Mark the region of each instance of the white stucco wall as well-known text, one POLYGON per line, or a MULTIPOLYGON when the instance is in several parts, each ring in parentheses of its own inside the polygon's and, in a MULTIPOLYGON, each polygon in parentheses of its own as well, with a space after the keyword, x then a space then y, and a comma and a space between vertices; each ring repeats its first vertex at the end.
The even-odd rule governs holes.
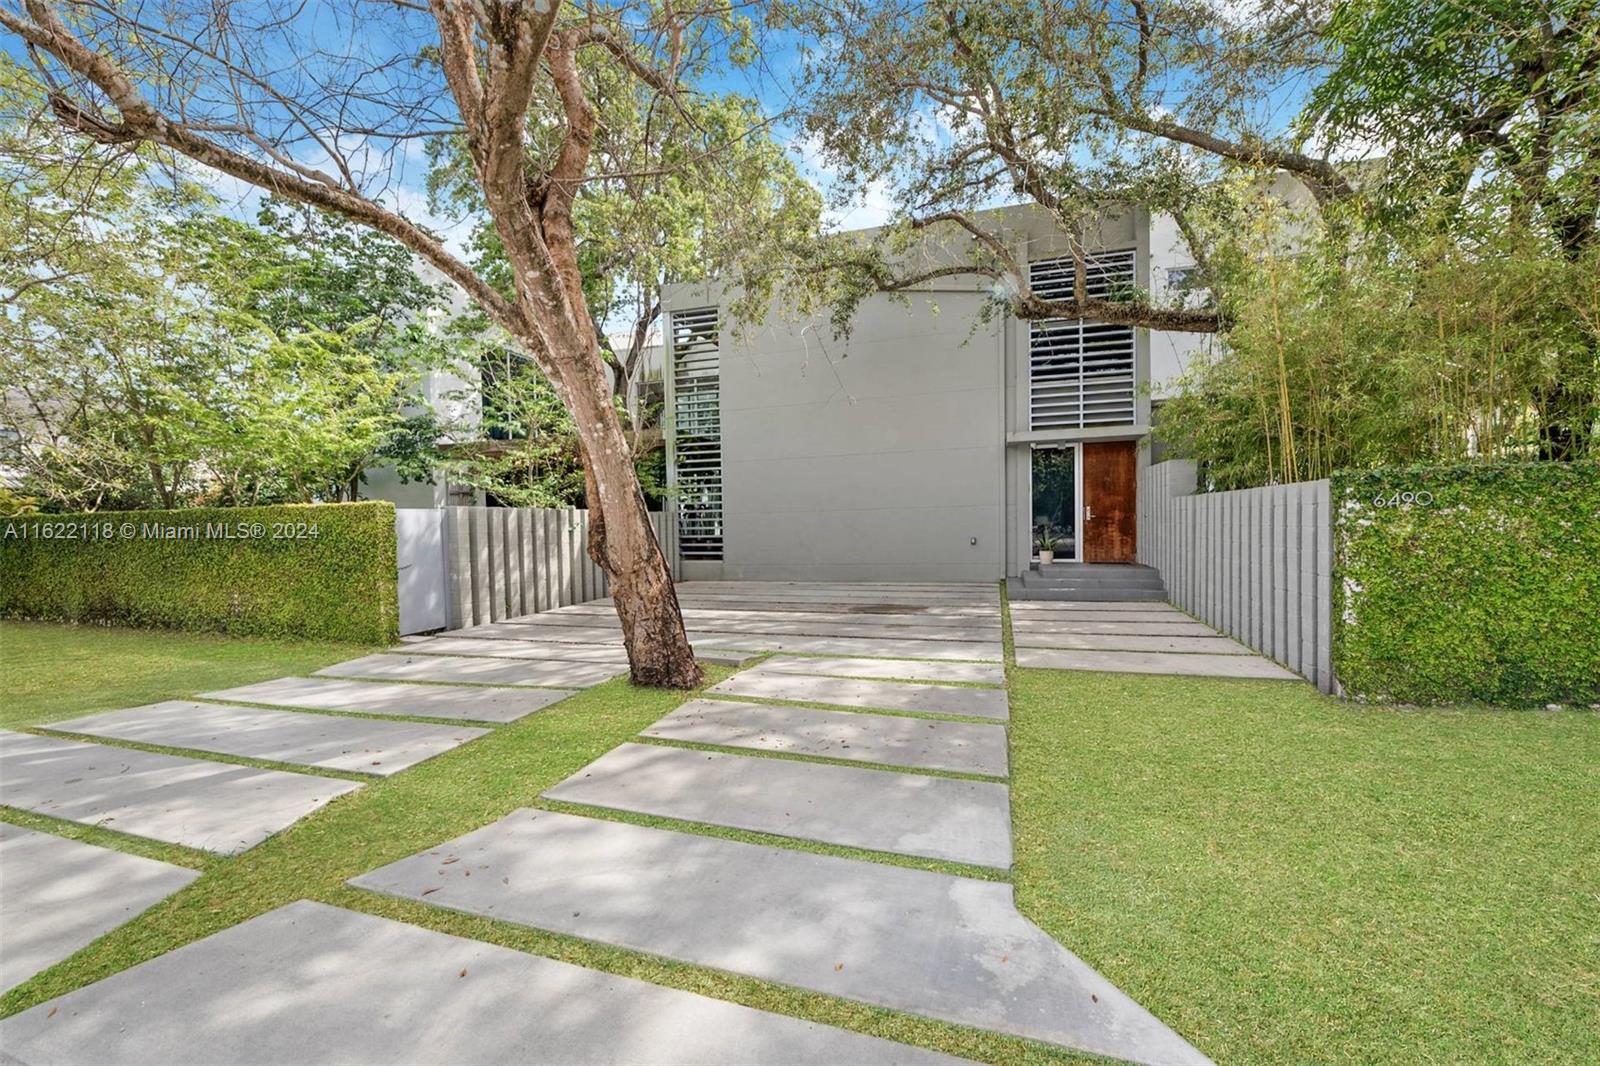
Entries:
MULTIPOLYGON (((724 562, 700 567, 735 580, 995 581, 1002 573, 1004 431, 1003 332, 998 323, 972 330, 982 299, 975 291, 945 291, 915 296, 908 308, 881 296, 863 304, 849 339, 835 339, 827 321, 770 322, 745 334, 724 330, 721 357, 724 502, 724 562)), ((714 301, 680 292, 671 305, 685 309, 714 301)))
MULTIPOLYGON (((1173 394, 1173 383, 1185 372, 1196 356, 1209 352, 1214 339, 1210 334, 1150 331, 1150 393, 1156 401, 1173 394)), ((1170 271, 1194 267, 1194 257, 1171 215, 1155 212, 1150 218, 1150 284, 1152 300, 1158 304, 1169 303, 1175 294, 1169 280, 1170 271)))
MULTIPOLYGON (((1139 439, 1149 426, 1149 398, 1141 395, 1132 425, 1034 434, 1027 425, 1027 326, 1001 315, 979 324, 987 290, 953 277, 939 282, 940 291, 912 295, 908 306, 881 295, 867 300, 857 312, 850 338, 836 339, 828 320, 789 321, 780 312, 758 327, 724 328, 720 343, 723 492, 723 561, 684 563, 684 577, 765 580, 994 581, 1025 566, 1031 541, 1030 446, 1037 439, 1139 439)), ((1127 210, 1109 213, 1082 238, 1089 251, 1134 248, 1138 283, 1163 297, 1169 268, 1192 264, 1173 220, 1127 210)), ((1140 379, 1163 384, 1177 377, 1204 337, 1137 332, 1135 362, 1140 379)), ((1053 221, 1036 207, 998 211, 1021 261, 1064 255, 1069 247, 1053 221)), ((663 301, 667 312, 724 304, 715 285, 671 287, 663 301)), ((950 248, 919 251, 925 265, 946 254, 966 256, 957 234, 950 248)))

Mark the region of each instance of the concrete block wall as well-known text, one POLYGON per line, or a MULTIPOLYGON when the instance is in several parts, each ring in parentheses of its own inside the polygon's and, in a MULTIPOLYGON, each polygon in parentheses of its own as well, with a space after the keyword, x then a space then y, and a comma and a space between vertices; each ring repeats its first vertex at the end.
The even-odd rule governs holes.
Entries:
POLYGON ((1324 480, 1225 492, 1196 494, 1195 465, 1186 461, 1169 461, 1146 468, 1139 489, 1138 560, 1160 570, 1173 604, 1303 676, 1330 694, 1339 690, 1332 666, 1332 521, 1329 482, 1324 480))
MULTIPOLYGON (((446 608, 439 623, 448 630, 492 622, 604 597, 609 589, 606 575, 586 554, 590 518, 585 510, 453 506, 419 513, 436 515, 441 534, 438 573, 402 573, 402 617, 433 618, 432 612, 406 610, 406 597, 443 596, 446 608)), ((670 568, 677 572, 675 527, 660 511, 650 516, 670 568)), ((405 539, 409 528, 426 531, 427 522, 397 523, 397 533, 405 539)), ((402 543, 401 556, 415 557, 423 566, 431 552, 408 552, 402 543)))
POLYGON ((848 338, 834 338, 828 321, 773 322, 745 334, 724 331, 720 363, 724 530, 721 562, 686 561, 685 577, 751 580, 900 581, 995 581, 1003 574, 1004 454, 1004 367, 1002 325, 978 322, 985 295, 965 290, 915 294, 907 307, 882 296, 863 303, 848 338))

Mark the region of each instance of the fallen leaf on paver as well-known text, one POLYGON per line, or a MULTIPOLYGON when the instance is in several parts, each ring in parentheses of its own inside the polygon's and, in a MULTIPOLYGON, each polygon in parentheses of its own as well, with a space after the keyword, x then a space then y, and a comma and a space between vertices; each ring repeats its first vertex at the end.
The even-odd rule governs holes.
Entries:
POLYGON ((464 978, 467 974, 467 969, 463 968, 460 972, 458 976, 464 978))
POLYGON ((459 856, 453 856, 449 858, 442 861, 442 865, 446 865, 454 863, 459 861, 459 856))
POLYGON ((420 894, 421 896, 425 896, 439 890, 439 886, 435 886, 423 890, 420 894))
POLYGON ((834 968, 836 972, 840 971, 844 968, 844 964, 840 961, 834 968))
POLYGON ((54 1007, 47 1013, 47 1019, 55 1016, 59 1009, 58 1007, 54 1007))
POLYGON ((1091 994, 1091 999, 1093 1002, 1098 1003, 1098 998, 1096 994, 1091 994))

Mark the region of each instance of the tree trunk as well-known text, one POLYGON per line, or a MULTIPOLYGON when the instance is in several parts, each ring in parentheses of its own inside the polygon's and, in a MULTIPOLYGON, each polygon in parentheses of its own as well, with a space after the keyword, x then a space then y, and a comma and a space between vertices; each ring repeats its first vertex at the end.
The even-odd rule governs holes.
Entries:
POLYGON ((633 684, 656 687, 695 688, 705 680, 687 637, 670 571, 653 529, 628 446, 612 400, 597 342, 592 336, 586 342, 574 337, 574 355, 553 358, 558 377, 552 381, 574 418, 585 475, 586 494, 591 524, 587 554, 606 571, 627 650, 633 684))
MULTIPOLYGON (((640 493, 638 502, 659 568, 653 564, 627 582, 614 581, 611 591, 622 625, 635 684, 685 688, 697 685, 704 679, 690 652, 687 661, 677 649, 686 639, 679 606, 670 574, 640 493), (683 670, 686 660, 693 670, 692 678, 683 670)), ((590 558, 610 572, 606 556, 610 540, 604 512, 592 506, 588 550, 590 558)), ((585 473, 587 498, 594 500, 598 491, 595 477, 586 462, 585 473)))
POLYGON ((99 102, 52 90, 48 101, 58 122, 75 132, 111 145, 143 141, 166 146, 207 167, 296 201, 344 216, 401 241, 455 282, 540 365, 574 419, 591 487, 590 512, 603 529, 590 545, 610 579, 636 684, 691 688, 703 680, 687 639, 668 568, 652 530, 626 440, 615 411, 597 337, 586 307, 572 216, 573 200, 585 177, 597 119, 585 95, 575 55, 585 44, 606 48, 624 68, 666 95, 677 92, 675 77, 654 73, 601 25, 579 23, 556 32, 561 3, 484 5, 458 0, 430 0, 428 6, 439 27, 439 54, 447 85, 458 106, 476 175, 514 275, 514 295, 503 294, 425 231, 361 192, 323 173, 288 165, 274 151, 265 159, 247 155, 153 106, 112 56, 78 38, 48 0, 29 0, 25 15, 0 5, 0 24, 97 87, 117 113, 114 121, 99 102), (532 168, 523 133, 537 80, 547 74, 553 81, 567 121, 559 156, 544 173, 532 168))

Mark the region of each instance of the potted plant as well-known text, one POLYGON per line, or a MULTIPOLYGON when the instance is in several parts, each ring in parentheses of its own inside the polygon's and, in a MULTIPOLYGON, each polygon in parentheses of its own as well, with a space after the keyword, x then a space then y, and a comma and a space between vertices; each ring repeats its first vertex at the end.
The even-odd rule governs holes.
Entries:
POLYGON ((1053 563, 1055 549, 1059 542, 1051 524, 1047 522, 1043 526, 1036 540, 1039 561, 1041 566, 1053 563))

